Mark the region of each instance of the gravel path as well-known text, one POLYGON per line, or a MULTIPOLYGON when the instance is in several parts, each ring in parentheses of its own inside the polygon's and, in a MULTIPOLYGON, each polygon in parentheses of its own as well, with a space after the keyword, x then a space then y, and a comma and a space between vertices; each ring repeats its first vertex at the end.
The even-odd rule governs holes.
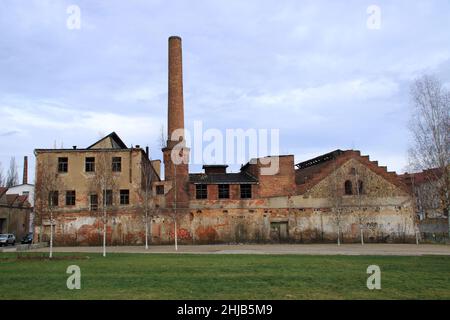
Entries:
MULTIPOLYGON (((179 245, 177 253, 196 254, 289 254, 312 255, 386 255, 409 256, 432 255, 450 255, 450 245, 431 245, 426 244, 422 245, 406 244, 367 244, 363 246, 356 244, 344 244, 340 246, 333 244, 277 244, 255 245, 245 244, 243 245, 179 245)), ((154 245, 147 250, 142 246, 113 246, 107 247, 107 252, 122 253, 176 253, 174 246, 162 245, 154 245)), ((95 252, 102 253, 102 247, 55 247, 53 252, 82 252, 93 253, 95 252)), ((33 249, 32 252, 47 252, 49 248, 41 248, 39 249, 33 249)))

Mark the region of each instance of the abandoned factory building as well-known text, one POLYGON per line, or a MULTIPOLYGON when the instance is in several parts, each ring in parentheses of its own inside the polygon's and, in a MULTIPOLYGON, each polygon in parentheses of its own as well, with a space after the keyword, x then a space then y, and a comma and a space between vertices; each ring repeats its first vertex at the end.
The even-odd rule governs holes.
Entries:
POLYGON ((161 179, 160 160, 149 160, 149 151, 137 145, 129 147, 113 132, 87 148, 57 149, 36 149, 35 210, 36 214, 35 233, 40 240, 48 240, 52 224, 55 231, 55 243, 62 245, 95 245, 101 243, 103 226, 106 222, 107 245, 138 244, 144 243, 146 218, 149 222, 150 243, 172 243, 176 233, 179 241, 183 243, 296 242, 332 242, 339 238, 344 242, 357 242, 363 237, 367 242, 383 242, 410 241, 415 235, 415 216, 410 191, 397 175, 355 150, 337 150, 300 163, 295 163, 294 155, 282 155, 250 160, 236 173, 227 173, 227 165, 203 165, 203 173, 189 173, 189 152, 182 133, 177 136, 173 134, 184 128, 184 116, 181 37, 169 37, 168 133, 166 145, 163 150, 164 179, 161 179), (270 160, 276 160, 280 167, 275 174, 262 174, 270 160), (177 154, 182 161, 174 161, 173 154, 177 154))

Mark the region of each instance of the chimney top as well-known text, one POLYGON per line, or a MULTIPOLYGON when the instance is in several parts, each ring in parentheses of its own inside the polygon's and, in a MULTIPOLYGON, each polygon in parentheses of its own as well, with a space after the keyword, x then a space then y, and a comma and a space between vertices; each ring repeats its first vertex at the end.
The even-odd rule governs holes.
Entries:
POLYGON ((23 175, 23 184, 28 184, 28 157, 26 156, 24 156, 24 160, 23 175))
POLYGON ((77 148, 77 146, 73 146, 73 149, 76 150, 77 148))
POLYGON ((228 165, 224 165, 216 164, 214 165, 203 165, 203 169, 205 170, 205 174, 225 174, 227 169, 228 165))

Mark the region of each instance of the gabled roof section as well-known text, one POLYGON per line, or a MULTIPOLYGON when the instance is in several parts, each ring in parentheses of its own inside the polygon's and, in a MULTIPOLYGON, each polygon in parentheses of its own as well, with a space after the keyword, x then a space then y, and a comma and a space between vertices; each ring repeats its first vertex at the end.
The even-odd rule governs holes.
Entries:
POLYGON ((298 187, 298 192, 302 194, 309 190, 333 172, 337 168, 341 166, 350 159, 355 159, 368 168, 405 192, 409 194, 409 189, 401 180, 395 172, 388 172, 386 167, 378 165, 378 161, 371 161, 369 156, 361 156, 360 151, 354 150, 336 150, 334 151, 312 159, 303 162, 296 165, 298 169, 296 171, 296 183, 298 187))
POLYGON ((13 208, 30 208, 31 206, 28 200, 28 196, 26 195, 12 194, 6 194, 6 191, 9 189, 5 187, 0 187, 0 206, 5 206, 13 208))
POLYGON ((6 196, 7 204, 11 206, 15 203, 14 202, 18 199, 19 195, 17 194, 7 194, 6 196))
POLYGON ((108 135, 102 138, 87 148, 88 149, 127 149, 127 147, 125 144, 115 132, 113 132, 108 135))
POLYGON ((318 165, 334 159, 338 156, 345 152, 339 149, 338 149, 333 151, 306 161, 299 163, 295 165, 298 169, 302 169, 318 165))

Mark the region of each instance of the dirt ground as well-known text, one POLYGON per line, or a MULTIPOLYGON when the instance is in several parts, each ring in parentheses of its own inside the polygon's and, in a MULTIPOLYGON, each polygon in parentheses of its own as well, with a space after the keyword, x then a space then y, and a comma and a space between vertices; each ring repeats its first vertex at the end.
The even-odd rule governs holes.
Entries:
MULTIPOLYGON (((355 244, 343 244, 339 246, 335 244, 268 244, 262 245, 245 244, 241 245, 179 245, 176 252, 174 246, 165 245, 149 246, 148 251, 142 246, 107 246, 107 252, 114 253, 171 253, 194 254, 289 254, 312 255, 386 255, 409 256, 432 255, 450 255, 450 245, 437 245, 425 244, 421 245, 407 244, 367 244, 363 245, 355 244)), ((55 247, 53 252, 102 252, 102 247, 55 247)), ((48 252, 48 248, 32 249, 31 252, 48 252)))

